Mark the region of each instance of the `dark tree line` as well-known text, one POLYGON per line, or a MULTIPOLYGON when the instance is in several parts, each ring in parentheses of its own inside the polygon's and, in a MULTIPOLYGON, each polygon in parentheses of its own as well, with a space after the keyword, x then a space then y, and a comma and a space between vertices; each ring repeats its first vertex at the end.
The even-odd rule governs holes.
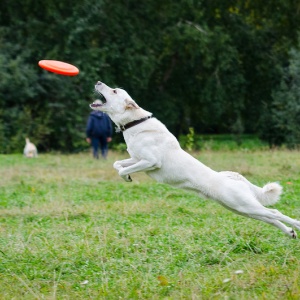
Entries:
POLYGON ((297 49, 299 28, 300 2, 295 0, 245 1, 215 0, 195 1, 191 0, 169 1, 99 0, 69 1, 49 0, 45 2, 31 0, 15 1, 1 0, 0 5, 0 154, 22 150, 25 136, 29 136, 42 150, 74 151, 83 147, 85 123, 90 110, 88 105, 93 99, 93 86, 98 79, 110 85, 125 88, 139 104, 156 115, 177 135, 186 133, 189 127, 193 127, 197 133, 254 133, 273 144, 287 143, 293 145, 300 143, 296 128, 300 125, 299 92, 296 82, 299 78, 299 54, 297 49), (77 77, 67 77, 53 74, 39 68, 37 62, 43 59, 56 59, 72 63, 81 70, 77 77))

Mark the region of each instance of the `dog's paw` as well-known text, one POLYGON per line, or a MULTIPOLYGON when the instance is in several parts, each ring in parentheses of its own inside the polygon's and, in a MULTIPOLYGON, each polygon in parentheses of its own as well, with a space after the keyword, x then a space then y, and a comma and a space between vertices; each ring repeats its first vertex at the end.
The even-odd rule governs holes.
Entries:
POLYGON ((297 233, 293 230, 295 229, 288 227, 288 231, 286 233, 288 236, 294 239, 298 238, 297 237, 297 233))
POLYGON ((125 175, 121 176, 126 182, 132 182, 132 179, 130 175, 125 175))
POLYGON ((297 236, 296 232, 292 229, 290 232, 290 234, 291 238, 296 239, 297 237, 297 236))

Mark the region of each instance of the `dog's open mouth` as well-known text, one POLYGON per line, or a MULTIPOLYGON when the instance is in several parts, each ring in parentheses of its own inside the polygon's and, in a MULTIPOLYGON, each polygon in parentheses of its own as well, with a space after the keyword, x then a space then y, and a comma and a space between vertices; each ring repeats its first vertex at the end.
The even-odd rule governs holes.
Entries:
POLYGON ((100 100, 95 100, 91 105, 90 103, 90 107, 93 108, 101 107, 103 104, 100 100))
POLYGON ((90 106, 91 108, 95 108, 103 106, 107 101, 105 97, 100 93, 98 91, 97 95, 98 93, 98 97, 99 95, 101 99, 98 99, 93 102, 90 106))

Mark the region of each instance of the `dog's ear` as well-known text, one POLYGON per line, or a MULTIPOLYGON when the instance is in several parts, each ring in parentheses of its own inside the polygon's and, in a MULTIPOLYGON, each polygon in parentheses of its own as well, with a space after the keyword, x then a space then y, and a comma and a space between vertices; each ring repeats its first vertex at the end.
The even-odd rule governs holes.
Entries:
POLYGON ((125 99, 125 108, 128 109, 138 109, 139 107, 135 101, 131 99, 125 99))

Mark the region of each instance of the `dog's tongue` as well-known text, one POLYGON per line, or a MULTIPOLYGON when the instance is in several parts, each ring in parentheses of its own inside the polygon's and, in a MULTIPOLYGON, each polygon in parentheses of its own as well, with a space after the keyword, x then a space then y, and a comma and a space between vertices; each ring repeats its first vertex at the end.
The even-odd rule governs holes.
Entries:
POLYGON ((91 103, 91 107, 97 107, 101 106, 101 104, 97 104, 93 103, 92 105, 91 103))

